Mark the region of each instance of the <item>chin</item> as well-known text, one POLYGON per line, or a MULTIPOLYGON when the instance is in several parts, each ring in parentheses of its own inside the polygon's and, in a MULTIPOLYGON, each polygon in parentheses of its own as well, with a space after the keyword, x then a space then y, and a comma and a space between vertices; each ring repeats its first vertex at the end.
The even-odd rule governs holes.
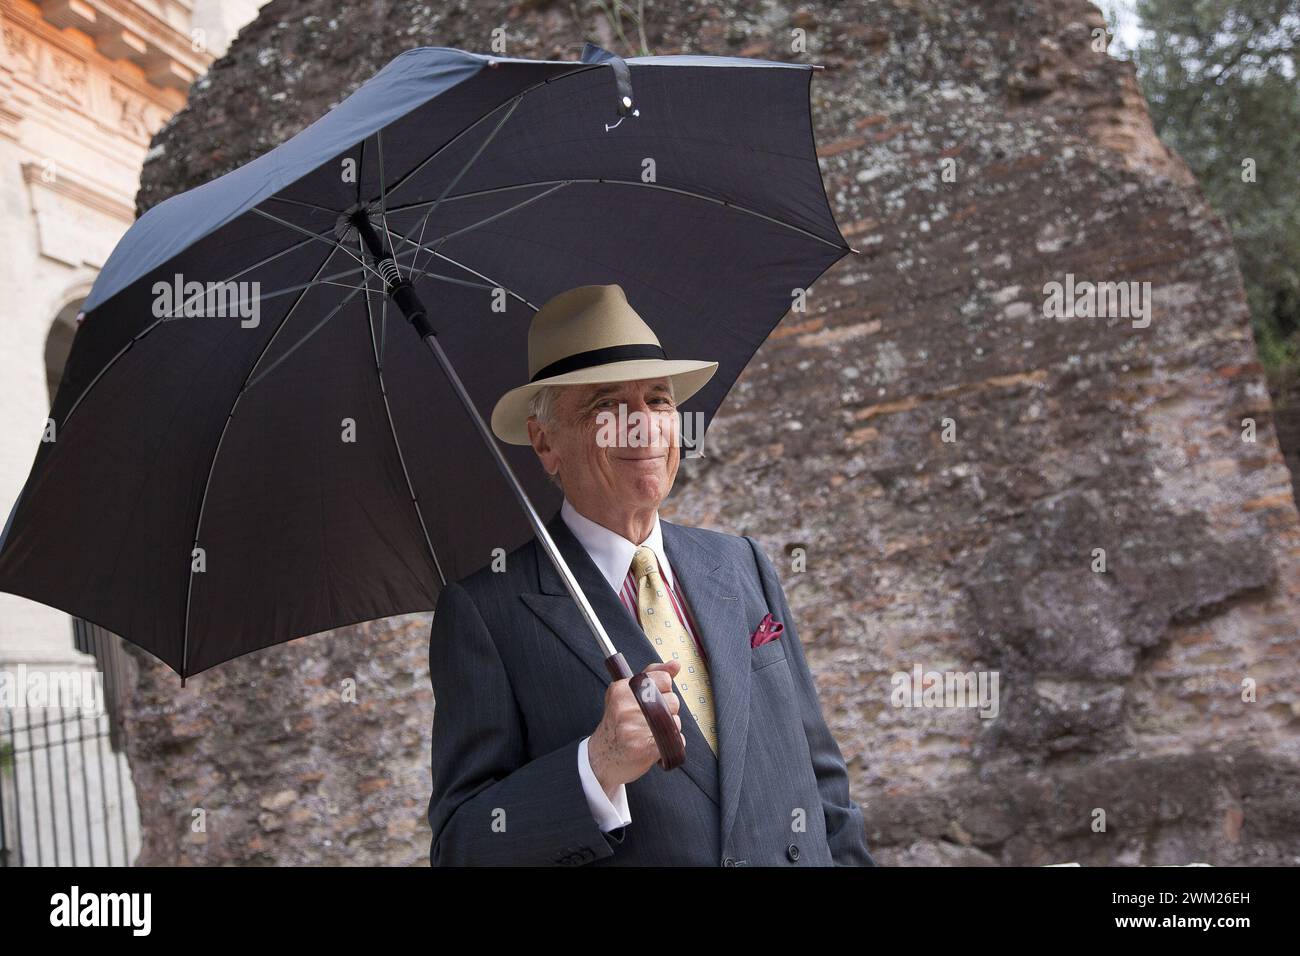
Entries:
POLYGON ((665 497, 667 488, 663 476, 644 476, 630 483, 628 490, 629 496, 644 504, 652 504, 656 506, 665 497))

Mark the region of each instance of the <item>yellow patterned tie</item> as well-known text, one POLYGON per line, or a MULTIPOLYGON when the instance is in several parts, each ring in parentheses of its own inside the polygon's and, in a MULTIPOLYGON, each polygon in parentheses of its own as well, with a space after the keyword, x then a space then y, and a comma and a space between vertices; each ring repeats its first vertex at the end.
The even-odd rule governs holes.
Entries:
POLYGON ((678 620, 671 599, 667 593, 653 549, 644 546, 637 549, 632 560, 632 571, 637 584, 637 604, 642 628, 664 662, 677 658, 682 665, 675 682, 682 693, 682 699, 715 754, 718 752, 716 723, 712 695, 711 681, 705 664, 694 641, 678 620))

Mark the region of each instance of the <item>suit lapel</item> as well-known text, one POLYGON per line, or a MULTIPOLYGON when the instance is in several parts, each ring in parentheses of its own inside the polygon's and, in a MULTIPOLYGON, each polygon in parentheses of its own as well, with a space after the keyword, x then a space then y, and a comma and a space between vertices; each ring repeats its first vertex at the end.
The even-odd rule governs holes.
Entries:
POLYGON ((749 712, 751 662, 747 640, 751 627, 744 616, 736 570, 711 551, 696 530, 660 520, 665 551, 692 620, 692 626, 704 646, 714 693, 714 705, 718 722, 721 806, 721 840, 725 843, 734 822, 744 770, 749 712))
MULTIPOLYGON (((639 624, 628 611, 558 512, 545 525, 613 643, 634 673, 662 660, 639 624)), ((538 592, 521 594, 521 599, 606 686, 611 681, 602 650, 543 547, 534 541, 538 572, 538 592)), ((720 803, 718 761, 692 718, 683 715, 682 731, 686 739, 686 761, 681 768, 715 804, 720 803)), ((684 577, 687 572, 678 570, 676 552, 668 541, 667 522, 660 522, 674 572, 684 577)), ((712 649, 706 646, 706 651, 712 659, 712 649)), ((726 730, 720 722, 720 737, 726 730)))

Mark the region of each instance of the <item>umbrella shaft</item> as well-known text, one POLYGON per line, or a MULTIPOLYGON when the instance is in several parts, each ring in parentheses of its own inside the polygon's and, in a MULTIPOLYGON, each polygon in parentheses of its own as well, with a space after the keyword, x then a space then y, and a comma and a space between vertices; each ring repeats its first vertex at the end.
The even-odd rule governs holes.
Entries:
POLYGON ((359 212, 352 220, 368 250, 376 262, 376 268, 386 281, 388 294, 420 335, 435 357, 527 516, 538 538, 608 659, 619 653, 608 636, 572 572, 496 442, 492 434, 438 340, 423 304, 410 281, 402 278, 391 255, 384 249, 365 212, 359 212))
MULTIPOLYGON (((435 333, 430 332, 422 338, 436 358, 473 422, 532 525, 537 537, 549 556, 607 658, 619 653, 611 641, 564 558, 503 454, 443 349, 435 333)), ((412 297, 419 301, 412 290, 412 297)))
POLYGON ((391 253, 385 250, 365 212, 360 212, 351 218, 374 261, 376 269, 384 280, 389 295, 423 338, 435 334, 422 303, 409 280, 402 278, 391 253))

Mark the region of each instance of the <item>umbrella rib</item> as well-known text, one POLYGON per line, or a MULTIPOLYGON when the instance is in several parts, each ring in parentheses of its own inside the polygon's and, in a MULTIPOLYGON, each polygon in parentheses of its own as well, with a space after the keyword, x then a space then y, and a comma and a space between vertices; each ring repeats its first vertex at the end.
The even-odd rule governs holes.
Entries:
MULTIPOLYGON (((523 201, 480 220, 446 234, 436 239, 431 239, 429 247, 422 245, 423 227, 421 231, 420 241, 413 242, 416 247, 429 252, 431 258, 446 241, 474 230, 538 201, 570 184, 568 181, 563 181, 547 190, 530 197, 523 201)), ((404 241, 411 242, 408 236, 400 236, 404 241)), ((415 270, 417 260, 413 260, 411 269, 415 270)), ((418 260, 418 251, 415 258, 418 260)))
MULTIPOLYGON (((337 279, 341 279, 374 270, 367 267, 356 267, 340 272, 333 273, 326 277, 260 294, 256 299, 247 301, 263 301, 303 289, 313 285, 333 285, 357 291, 365 291, 365 286, 360 287, 333 281, 337 279)), ((395 259, 399 260, 405 256, 413 256, 419 252, 418 248, 396 253, 395 259)), ((445 277, 435 273, 421 272, 420 274, 435 278, 441 278, 451 282, 459 281, 449 277, 445 277)), ((478 285, 463 282, 462 284, 478 285)))
POLYGON ((366 290, 361 287, 357 287, 328 313, 304 336, 250 381, 246 382, 245 389, 250 388, 263 379, 301 347, 309 340, 361 292, 366 290))
POLYGON ((593 70, 602 69, 604 64, 600 63, 578 64, 576 68, 565 73, 549 77, 521 91, 514 97, 498 105, 472 122, 427 157, 417 166, 399 178, 388 192, 396 192, 410 179, 417 174, 430 162, 498 111, 516 100, 521 100, 528 94, 544 87, 558 80, 570 78, 593 70))
MULTIPOLYGON (((547 184, 551 182, 559 182, 561 180, 533 182, 486 188, 445 197, 445 201, 451 202, 457 200, 474 198, 499 192, 510 191, 547 184)), ((433 199, 390 207, 390 212, 404 212, 418 209, 435 201, 433 199)), ((576 180, 563 180, 569 182, 576 180)))
POLYGON ((494 291, 499 286, 494 286, 487 283, 474 282, 423 270, 409 272, 408 275, 433 279, 470 288, 488 291, 494 291))
MULTIPOLYGON (((314 284, 331 284, 361 291, 363 287, 350 286, 332 281, 345 278, 366 272, 367 267, 365 265, 340 272, 333 273, 324 278, 279 289, 272 292, 261 293, 255 300, 248 301, 263 301, 306 288, 314 284)), ((398 258, 407 255, 413 255, 419 250, 410 250, 396 254, 398 258)), ((307 244, 304 240, 299 246, 307 244)))
MULTIPOLYGON (((77 398, 64 417, 61 427, 65 427, 78 407, 96 384, 125 353, 150 332, 168 320, 164 315, 139 332, 131 339, 115 354, 110 358, 77 398)), ((237 279, 248 272, 304 247, 309 240, 304 239, 289 247, 245 268, 222 281, 223 285, 237 279)))
MULTIPOLYGON (((441 193, 425 213, 421 221, 420 230, 417 246, 422 243, 425 228, 429 219, 446 196, 452 191, 507 122, 522 100, 523 94, 519 94, 511 102, 509 108, 497 123, 490 133, 467 160, 456 175, 445 185, 441 193)), ((413 260, 412 269, 417 265, 413 260)), ((443 241, 449 237, 443 237, 443 241)))
POLYGON ((362 139, 360 145, 357 163, 356 189, 355 202, 360 205, 363 179, 364 164, 366 140, 362 139))
MULTIPOLYGON (((416 255, 421 248, 431 252, 433 256, 444 260, 467 272, 471 273, 489 284, 488 288, 494 290, 499 288, 536 312, 540 308, 526 298, 506 286, 452 258, 442 253, 429 249, 425 246, 416 246, 416 255)), ((413 240, 399 234, 393 233, 398 239, 414 245, 413 240)), ((431 277, 444 278, 431 273, 423 272, 420 275, 427 275, 431 277)))
MULTIPOLYGON (((387 192, 385 188, 384 177, 384 165, 382 143, 382 130, 376 132, 375 136, 378 155, 378 173, 380 192, 380 217, 387 233, 386 198, 387 192)), ((389 256, 395 256, 390 236, 389 243, 389 256)), ((364 260, 364 250, 360 259, 364 260)))
MULTIPOLYGON (((536 181, 492 188, 446 197, 447 201, 471 198, 503 191, 560 184, 598 184, 640 187, 672 192, 709 202, 769 221, 775 224, 795 231, 838 249, 848 248, 799 226, 781 220, 733 202, 675 187, 666 186, 661 184, 603 178, 570 178, 561 180, 536 181)), ((390 208, 393 213, 408 211, 425 204, 418 203, 390 208)))
POLYGON ((326 234, 315 234, 304 228, 265 211, 257 207, 253 207, 250 211, 270 220, 299 232, 313 239, 325 242, 335 249, 343 251, 357 261, 363 269, 368 269, 380 278, 379 274, 370 266, 335 239, 331 240, 326 234))
POLYGON ((477 271, 457 260, 440 252, 435 252, 434 255, 482 279, 491 284, 493 288, 500 288, 510 295, 536 312, 541 308, 503 284, 477 271))
POLYGON ((271 201, 284 203, 324 212, 337 216, 339 211, 328 207, 276 195, 268 197, 266 201, 271 201))
MULTIPOLYGON (((381 287, 383 299, 376 356, 377 362, 381 362, 386 350, 387 320, 387 287, 385 283, 381 287)), ((362 277, 367 287, 367 307, 369 311, 369 302, 368 277, 362 277)), ((364 240, 361 239, 360 232, 358 231, 359 246, 364 246, 364 240)))
MULTIPOLYGON (((539 199, 544 199, 552 193, 562 189, 570 184, 566 181, 556 186, 551 186, 550 189, 529 198, 492 215, 455 230, 431 241, 429 247, 421 246, 420 242, 415 243, 416 247, 425 248, 429 253, 429 263, 425 263, 426 267, 433 263, 433 257, 446 241, 477 229, 527 206, 531 206, 539 199)), ((416 262, 420 257, 420 253, 416 251, 416 260, 411 261, 411 269, 415 268, 416 262)), ((424 229, 420 228, 420 238, 424 240, 424 229)))
POLYGON ((368 291, 365 287, 352 286, 345 283, 334 282, 327 279, 322 279, 311 284, 316 285, 328 285, 351 290, 357 292, 368 291))
MULTIPOLYGON (((380 345, 374 334, 374 318, 370 300, 370 290, 367 276, 365 302, 374 353, 378 387, 383 401, 391 434, 407 487, 422 533, 442 586, 446 586, 446 578, 431 540, 425 519, 407 466, 405 456, 396 429, 386 389, 382 368, 380 345)), ((388 302, 388 297, 382 293, 382 305, 381 326, 386 327, 386 317, 388 302)), ((360 250, 364 253, 364 247, 360 250)))
MULTIPOLYGON (((353 269, 343 273, 336 273, 330 276, 260 294, 255 297, 240 299, 231 305, 236 308, 253 303, 260 303, 318 285, 330 285, 361 292, 364 288, 333 281, 335 279, 344 278, 364 270, 358 269, 353 269)), ((160 319, 164 322, 174 321, 185 316, 178 315, 175 309, 160 319)))
MULTIPOLYGON (((188 654, 188 643, 194 579, 193 552, 198 546, 199 536, 209 490, 217 461, 238 404, 249 386, 250 378, 307 294, 308 289, 304 288, 278 325, 275 331, 269 338, 246 375, 239 391, 232 402, 210 462, 196 518, 191 554, 191 564, 188 577, 181 671, 182 680, 186 677, 188 654)), ((323 272, 339 247, 335 247, 322 261, 315 274, 313 281, 323 272)))
MULTIPOLYGON (((517 102, 530 90, 525 90, 508 100, 503 102, 468 125, 449 140, 424 159, 415 167, 397 179, 388 193, 393 193, 400 189, 412 178, 417 175, 431 162, 438 156, 484 122, 495 113, 509 105, 512 112, 517 102)), ((550 82, 549 78, 539 86, 550 82)))

